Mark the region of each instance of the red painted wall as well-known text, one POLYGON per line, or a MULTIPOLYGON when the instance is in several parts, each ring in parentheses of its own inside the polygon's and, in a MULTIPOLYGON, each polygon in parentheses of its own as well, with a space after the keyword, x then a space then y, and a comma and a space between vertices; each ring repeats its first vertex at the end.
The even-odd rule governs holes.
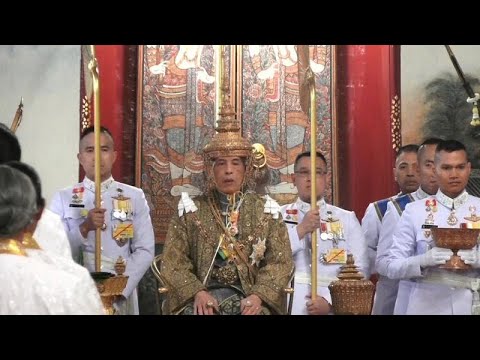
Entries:
POLYGON ((98 63, 100 87, 101 121, 102 125, 107 127, 112 132, 117 152, 117 160, 113 167, 112 172, 114 178, 121 181, 123 165, 123 139, 122 135, 124 115, 123 110, 124 98, 125 64, 126 45, 96 45, 96 55, 98 63))
POLYGON ((391 103, 394 93, 400 96, 399 65, 399 47, 391 45, 345 45, 337 47, 337 108, 339 131, 338 145, 339 187, 339 205, 347 209, 354 210, 358 218, 362 218, 368 203, 389 196, 397 191, 393 175, 394 159, 394 151, 392 146, 391 127, 391 103))

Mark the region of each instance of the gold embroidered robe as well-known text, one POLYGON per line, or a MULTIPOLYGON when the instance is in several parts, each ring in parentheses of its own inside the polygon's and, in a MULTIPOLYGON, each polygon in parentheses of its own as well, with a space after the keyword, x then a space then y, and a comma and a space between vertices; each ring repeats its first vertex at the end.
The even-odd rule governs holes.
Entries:
MULTIPOLYGON (((161 272, 165 285, 168 289, 163 310, 167 314, 175 314, 182 310, 194 297, 197 292, 207 288, 203 283, 206 276, 210 276, 209 269, 215 256, 220 237, 225 232, 215 218, 206 196, 201 196, 193 200, 198 209, 195 213, 184 213, 180 218, 176 212, 170 224, 163 253, 161 272), (196 224, 200 220, 201 226, 196 224)), ((290 279, 293 268, 292 254, 287 230, 279 213, 278 219, 274 219, 272 214, 264 212, 265 200, 256 194, 250 193, 245 195, 240 211, 238 226, 239 232, 236 242, 244 246, 243 251, 250 263, 253 246, 260 239, 266 239, 266 248, 263 259, 258 265, 254 265, 256 274, 252 274, 247 265, 242 260, 237 266, 239 277, 243 290, 247 296, 253 293, 259 296, 274 314, 286 314, 286 295, 284 290, 290 279)))

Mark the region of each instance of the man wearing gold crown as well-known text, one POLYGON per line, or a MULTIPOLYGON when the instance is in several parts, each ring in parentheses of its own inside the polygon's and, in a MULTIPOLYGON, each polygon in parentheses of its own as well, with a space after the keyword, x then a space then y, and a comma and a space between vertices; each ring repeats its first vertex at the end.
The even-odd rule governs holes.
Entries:
POLYGON ((204 149, 206 188, 204 194, 192 200, 186 192, 182 193, 178 206, 178 213, 172 218, 166 238, 161 269, 162 279, 167 289, 166 298, 163 309, 165 314, 232 315, 286 314, 286 297, 285 290, 293 269, 292 257, 286 228, 281 219, 279 205, 269 197, 262 198, 251 190, 255 187, 254 163, 251 144, 240 136, 238 122, 227 104, 218 122, 217 133, 204 149))

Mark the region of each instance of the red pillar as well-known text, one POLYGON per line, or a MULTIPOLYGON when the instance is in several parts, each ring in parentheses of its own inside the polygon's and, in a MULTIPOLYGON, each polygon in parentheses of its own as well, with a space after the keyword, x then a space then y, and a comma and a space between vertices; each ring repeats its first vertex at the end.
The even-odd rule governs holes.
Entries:
POLYGON ((125 103, 124 94, 125 70, 125 63, 126 45, 96 45, 96 55, 98 62, 100 89, 101 123, 109 129, 112 133, 117 152, 117 159, 113 167, 112 172, 114 178, 121 181, 123 176, 122 170, 123 168, 123 135, 124 113, 123 104, 125 103))
POLYGON ((337 95, 338 141, 339 190, 339 205, 344 208, 354 210, 358 218, 362 218, 368 203, 392 195, 398 191, 393 175, 395 149, 392 137, 392 117, 399 116, 392 113, 392 102, 396 96, 400 98, 400 59, 399 46, 389 45, 344 45, 337 47, 337 95))

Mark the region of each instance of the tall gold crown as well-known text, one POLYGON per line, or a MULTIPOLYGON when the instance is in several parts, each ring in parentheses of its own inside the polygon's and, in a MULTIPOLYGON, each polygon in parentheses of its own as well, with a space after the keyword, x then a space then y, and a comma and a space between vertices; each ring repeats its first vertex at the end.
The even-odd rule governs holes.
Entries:
POLYGON ((228 93, 228 86, 222 87, 223 97, 222 105, 219 114, 219 118, 216 129, 217 133, 212 138, 210 142, 203 149, 205 155, 213 160, 223 156, 230 156, 247 157, 252 154, 252 146, 250 142, 241 136, 239 120, 236 118, 236 114, 230 102, 230 99, 228 93))

